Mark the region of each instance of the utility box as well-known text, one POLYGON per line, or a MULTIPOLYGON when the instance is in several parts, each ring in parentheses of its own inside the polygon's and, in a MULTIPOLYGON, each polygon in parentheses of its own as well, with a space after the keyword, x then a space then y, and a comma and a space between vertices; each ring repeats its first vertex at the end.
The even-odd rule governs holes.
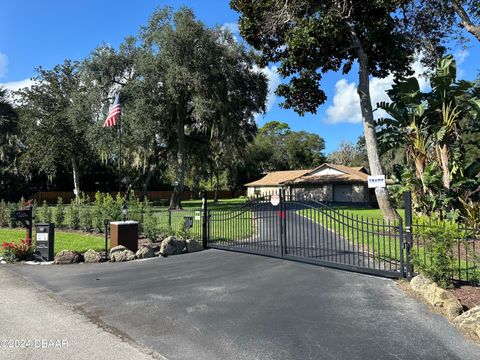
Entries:
POLYGON ((122 245, 128 249, 134 252, 138 251, 138 222, 134 221, 119 221, 115 222, 110 222, 110 249, 117 246, 122 245))
POLYGON ((191 229, 193 226, 193 217, 191 216, 184 216, 184 229, 187 230, 191 229))
POLYGON ((36 250, 40 255, 43 258, 47 261, 54 261, 54 226, 53 222, 48 224, 35 224, 36 230, 36 250))

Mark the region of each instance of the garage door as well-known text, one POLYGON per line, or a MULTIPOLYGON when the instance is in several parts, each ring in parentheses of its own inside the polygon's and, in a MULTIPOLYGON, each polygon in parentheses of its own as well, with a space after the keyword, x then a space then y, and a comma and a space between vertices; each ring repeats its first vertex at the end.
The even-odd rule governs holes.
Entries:
POLYGON ((352 202, 352 186, 350 185, 334 185, 333 194, 333 201, 336 202, 352 202))

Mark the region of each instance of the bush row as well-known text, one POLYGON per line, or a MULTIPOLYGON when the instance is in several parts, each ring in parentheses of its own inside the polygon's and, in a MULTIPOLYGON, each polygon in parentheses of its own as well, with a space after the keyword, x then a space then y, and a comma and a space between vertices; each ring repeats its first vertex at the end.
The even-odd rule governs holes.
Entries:
MULTIPOLYGON (((65 204, 61 198, 58 198, 57 203, 54 207, 49 206, 45 201, 41 205, 33 203, 32 207, 33 215, 36 223, 54 223, 57 228, 88 231, 104 232, 105 227, 104 220, 117 221, 122 219, 122 209, 123 199, 119 194, 114 198, 110 194, 97 192, 93 200, 83 194, 79 199, 72 200, 69 204, 65 204)), ((142 202, 132 194, 127 197, 128 219, 138 221, 140 226, 141 230, 153 238, 162 229, 157 229, 157 221, 153 213, 151 205, 148 200, 142 202)), ((0 227, 15 227, 16 225, 10 218, 10 212, 21 208, 24 201, 23 199, 17 204, 0 201, 0 227)))

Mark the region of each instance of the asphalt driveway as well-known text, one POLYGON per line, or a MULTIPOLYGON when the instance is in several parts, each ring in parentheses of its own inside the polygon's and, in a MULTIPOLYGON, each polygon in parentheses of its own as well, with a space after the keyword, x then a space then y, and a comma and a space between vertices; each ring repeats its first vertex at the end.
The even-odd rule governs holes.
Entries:
POLYGON ((34 281, 75 306, 93 321, 105 325, 139 344, 150 347, 169 359, 434 359, 480 359, 480 348, 467 340, 442 317, 431 312, 428 307, 404 295, 394 281, 379 278, 266 257, 214 250, 203 252, 137 262, 60 266, 14 266, 8 268, 34 281))
MULTIPOLYGON (((285 220, 284 231, 285 241, 285 253, 295 256, 311 258, 339 263, 364 266, 362 259, 357 248, 338 234, 327 229, 316 222, 309 219, 305 216, 298 214, 297 211, 308 209, 308 207, 297 204, 287 203, 283 216, 285 220)), ((280 241, 282 235, 279 210, 267 203, 262 207, 255 208, 253 212, 257 231, 253 239, 245 243, 240 243, 236 246, 243 247, 248 247, 279 255, 281 254, 280 241)))

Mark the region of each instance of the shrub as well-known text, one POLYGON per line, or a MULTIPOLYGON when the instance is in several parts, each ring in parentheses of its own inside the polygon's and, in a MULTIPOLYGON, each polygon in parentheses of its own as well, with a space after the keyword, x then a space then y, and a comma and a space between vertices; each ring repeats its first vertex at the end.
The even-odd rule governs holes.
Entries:
POLYGON ((172 233, 174 234, 171 234, 178 238, 185 240, 193 238, 192 237, 192 229, 187 229, 185 225, 181 227, 182 228, 172 233))
POLYGON ((100 232, 104 232, 104 223, 105 217, 104 219, 103 202, 103 194, 97 191, 95 195, 95 199, 93 204, 92 213, 92 224, 94 228, 95 229, 100 232))
POLYGON ((7 223, 9 227, 15 227, 18 225, 11 219, 10 215, 13 211, 17 210, 17 205, 13 203, 7 203, 6 206, 6 212, 5 216, 7 223))
POLYGON ((417 227, 416 233, 418 240, 423 243, 423 247, 418 251, 412 248, 412 263, 417 269, 439 285, 444 288, 451 287, 451 282, 452 268, 454 264, 454 258, 453 249, 456 241, 465 237, 465 233, 459 229, 458 224, 452 220, 443 220, 433 219, 426 216, 418 218, 420 226, 417 227), (425 255, 427 262, 423 259, 425 255), (426 254, 422 254, 423 250, 426 254))
POLYGON ((36 217, 38 221, 38 222, 49 223, 51 222, 52 218, 52 214, 50 209, 46 201, 44 200, 42 205, 40 209, 38 209, 36 217))
POLYGON ((90 231, 92 228, 92 213, 89 207, 90 206, 82 206, 79 210, 79 226, 82 230, 86 231, 90 231))
POLYGON ((2 256, 4 260, 8 262, 13 263, 17 261, 28 260, 32 258, 34 252, 34 248, 29 241, 22 239, 20 243, 12 243, 4 242, 1 249, 2 251, 2 256))
POLYGON ((157 228, 157 219, 153 213, 152 210, 151 206, 148 200, 147 199, 143 202, 142 206, 143 216, 143 233, 152 241, 156 239, 159 232, 157 228))
POLYGON ((60 196, 57 200, 57 202, 54 215, 54 222, 57 228, 63 227, 63 225, 65 218, 65 207, 63 203, 63 200, 60 196))
POLYGON ((72 201, 67 208, 66 214, 67 222, 67 226, 72 229, 78 229, 80 226, 80 218, 79 205, 77 201, 76 200, 72 200, 72 201))
POLYGON ((9 221, 10 215, 8 211, 8 207, 7 203, 3 200, 1 200, 0 203, 0 227, 4 227, 9 226, 9 221))

